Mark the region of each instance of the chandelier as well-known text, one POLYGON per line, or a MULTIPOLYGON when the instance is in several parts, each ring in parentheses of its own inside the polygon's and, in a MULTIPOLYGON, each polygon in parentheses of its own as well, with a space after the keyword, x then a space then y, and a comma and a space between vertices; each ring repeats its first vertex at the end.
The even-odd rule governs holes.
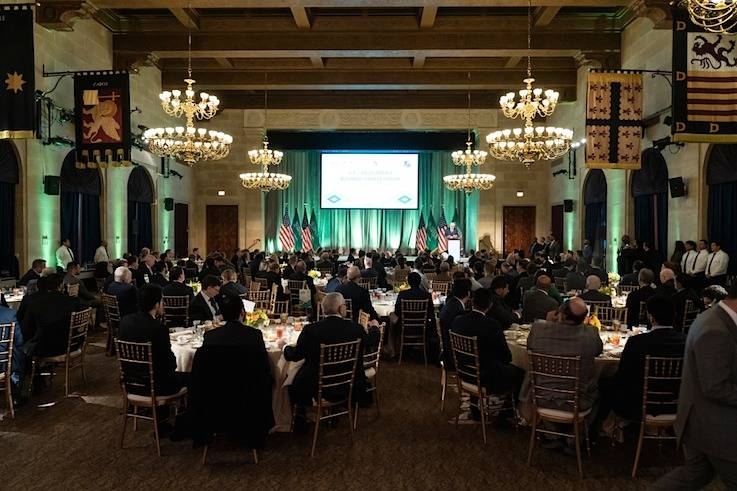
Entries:
POLYGON ((470 83, 470 71, 468 77, 469 84, 467 94, 468 127, 467 136, 466 149, 454 151, 451 155, 454 165, 465 168, 465 173, 449 175, 443 177, 443 181, 445 185, 449 190, 456 191, 462 190, 468 194, 476 190, 488 190, 492 188, 496 177, 491 174, 476 174, 471 171, 474 166, 480 166, 484 164, 487 156, 487 152, 473 149, 473 142, 471 134, 471 106, 470 83))
POLYGON ((495 131, 485 137, 489 146, 489 152, 495 159, 521 162, 527 167, 537 160, 552 160, 565 154, 570 147, 573 132, 569 129, 547 126, 535 126, 532 121, 537 117, 549 117, 555 110, 559 97, 559 92, 549 89, 533 88, 533 82, 531 61, 532 15, 531 0, 528 0, 527 65, 527 76, 524 80, 525 88, 519 91, 520 100, 516 101, 514 92, 510 92, 500 98, 501 111, 507 118, 514 119, 519 118, 524 121, 524 127, 495 131))
POLYGON ((243 187, 250 189, 259 189, 263 192, 268 192, 272 190, 283 190, 287 188, 291 181, 292 177, 286 174, 274 173, 269 172, 269 166, 276 166, 281 163, 283 156, 283 152, 268 148, 269 144, 267 134, 268 101, 267 78, 267 74, 265 74, 264 103, 264 130, 262 144, 262 148, 250 150, 248 154, 251 163, 260 166, 263 171, 259 172, 243 173, 239 175, 243 187))
POLYGON ((725 33, 730 31, 737 26, 737 0, 683 0, 693 23, 709 32, 725 33))

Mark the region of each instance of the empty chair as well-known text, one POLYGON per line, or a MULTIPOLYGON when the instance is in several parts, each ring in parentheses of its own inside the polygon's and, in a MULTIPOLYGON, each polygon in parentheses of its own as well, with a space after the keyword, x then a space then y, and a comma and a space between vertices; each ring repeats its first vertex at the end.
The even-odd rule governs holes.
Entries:
POLYGON ((307 282, 303 280, 288 280, 288 284, 287 286, 290 297, 290 304, 291 314, 295 316, 300 316, 307 315, 307 311, 311 308, 311 299, 305 300, 305 295, 311 295, 311 293, 307 286, 307 282))
POLYGON ((687 334, 693 322, 699 314, 699 310, 697 305, 691 300, 686 300, 685 304, 683 320, 683 332, 687 334))
MULTIPOLYGON (((455 376, 447 369, 442 357, 440 359, 441 376, 440 380, 441 388, 441 411, 444 411, 445 399, 447 391, 448 379, 455 376)), ((444 346, 441 328, 440 319, 436 318, 436 332, 440 345, 440 349, 441 353, 445 353, 445 350, 451 351, 451 346, 444 346)))
POLYGON ((564 277, 555 277, 554 280, 555 287, 561 292, 566 292, 566 282, 564 277))
POLYGON ((164 308, 164 321, 167 328, 178 327, 189 327, 189 317, 188 313, 189 307, 189 296, 164 296, 162 297, 164 308))
POLYGON ((619 284, 617 288, 619 291, 620 295, 624 295, 626 293, 630 293, 637 290, 640 287, 636 285, 623 285, 619 284))
POLYGON ((260 310, 267 312, 271 310, 271 292, 267 290, 262 290, 260 291, 249 291, 247 295, 249 300, 255 303, 255 309, 260 310))
POLYGON ((596 305, 594 310, 591 311, 596 314, 596 315, 601 322, 610 323, 616 320, 620 322, 625 323, 626 315, 626 308, 619 308, 603 305, 596 305))
POLYGON ((431 289, 432 287, 433 292, 438 292, 442 295, 447 295, 450 287, 450 282, 433 280, 431 284, 431 289))
MULTIPOLYGON (((379 325, 379 342, 375 349, 363 352, 363 371, 371 386, 366 388, 366 393, 374 393, 374 401, 376 406, 377 414, 380 415, 378 392, 378 378, 379 364, 385 328, 385 323, 379 325)), ((369 321, 369 315, 361 311, 359 315, 359 323, 366 329, 369 321), (365 324, 360 323, 364 314, 365 324)), ((359 406, 358 401, 355 404, 355 412, 353 421, 354 429, 357 427, 358 420, 359 406)))
POLYGON ((15 323, 0 324, 0 390, 6 391, 6 398, 10 419, 14 419, 14 406, 11 388, 12 360, 13 356, 13 348, 15 329, 15 323))
POLYGON ((367 290, 371 290, 375 287, 375 282, 373 286, 370 278, 359 278, 356 282, 358 285, 367 290))
POLYGON ((263 290, 262 285, 260 282, 256 281, 251 281, 248 288, 249 292, 257 292, 263 290))
POLYGON ((405 347, 422 347, 424 363, 427 365, 426 331, 427 315, 427 309, 428 299, 421 300, 401 300, 402 304, 402 315, 400 321, 400 350, 398 362, 400 365, 405 347))
POLYGON ((268 279, 264 277, 254 277, 254 280, 252 284, 254 283, 258 284, 261 290, 265 290, 268 289, 268 279))
POLYGON ((116 295, 102 294, 102 300, 106 316, 108 333, 107 338, 106 353, 110 356, 115 353, 115 345, 113 341, 118 335, 121 317, 120 311, 116 295))

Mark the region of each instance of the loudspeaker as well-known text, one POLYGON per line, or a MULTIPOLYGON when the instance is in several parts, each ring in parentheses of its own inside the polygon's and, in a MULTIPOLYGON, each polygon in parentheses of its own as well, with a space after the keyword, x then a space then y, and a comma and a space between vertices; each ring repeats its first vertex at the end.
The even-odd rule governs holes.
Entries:
POLYGON ((573 200, 567 199, 565 200, 564 201, 564 212, 567 213, 573 212, 573 200))
POLYGON ((672 198, 682 197, 686 196, 686 192, 684 179, 681 177, 677 177, 669 179, 670 190, 672 198))
POLYGON ((43 182, 44 188, 44 193, 48 195, 60 195, 60 176, 44 176, 43 182))
POLYGON ((174 209, 174 202, 173 198, 165 198, 164 201, 164 209, 167 211, 173 211, 174 209))

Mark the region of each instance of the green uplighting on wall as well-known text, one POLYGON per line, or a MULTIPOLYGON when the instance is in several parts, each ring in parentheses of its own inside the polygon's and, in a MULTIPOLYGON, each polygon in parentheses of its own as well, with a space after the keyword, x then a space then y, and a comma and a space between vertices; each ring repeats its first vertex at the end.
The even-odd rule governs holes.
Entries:
MULTIPOLYGON (((110 221, 111 231, 114 238, 114 244, 108 244, 109 253, 111 253, 111 257, 122 257, 124 250, 123 238, 127 236, 125 232, 126 220, 127 208, 116 204, 126 203, 127 197, 127 186, 117 185, 112 185, 109 182, 106 190, 109 196, 108 203, 112 205, 108 207, 108 220, 110 221)), ((127 178, 123 182, 127 182, 127 178)))

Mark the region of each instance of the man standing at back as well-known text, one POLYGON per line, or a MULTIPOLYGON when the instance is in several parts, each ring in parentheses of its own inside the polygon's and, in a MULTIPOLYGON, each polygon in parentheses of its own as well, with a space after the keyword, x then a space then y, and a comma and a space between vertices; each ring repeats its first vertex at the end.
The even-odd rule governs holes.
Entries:
POLYGON ((675 430, 685 452, 685 465, 674 470, 655 483, 654 488, 661 490, 694 490, 704 488, 718 474, 727 489, 737 489, 737 401, 737 286, 733 285, 729 290, 727 298, 706 311, 695 320, 689 332, 686 342, 685 356, 675 430))
POLYGON ((66 267, 68 263, 74 261, 74 255, 71 249, 71 243, 69 238, 65 238, 61 241, 59 249, 58 247, 55 254, 57 263, 57 268, 61 268, 62 270, 66 267))

